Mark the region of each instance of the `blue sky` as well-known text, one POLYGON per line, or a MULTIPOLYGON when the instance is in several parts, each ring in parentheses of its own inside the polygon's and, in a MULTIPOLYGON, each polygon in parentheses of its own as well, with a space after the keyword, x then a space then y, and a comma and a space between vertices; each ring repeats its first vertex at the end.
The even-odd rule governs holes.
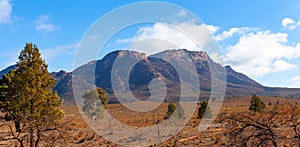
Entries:
MULTIPOLYGON (((188 0, 174 1, 162 1, 175 4, 182 7, 198 16, 209 27, 219 44, 225 63, 231 66, 237 71, 241 72, 261 83, 268 86, 295 87, 300 87, 300 12, 300 1, 296 0, 284 1, 276 1, 269 0, 261 1, 257 0, 247 1, 217 1, 213 0, 209 1, 203 0, 196 1, 188 0)), ((110 1, 106 0, 98 1, 93 0, 89 1, 78 0, 74 1, 58 0, 47 1, 45 0, 36 1, 32 0, 0 0, 0 49, 1 53, 0 64, 0 70, 15 63, 19 52, 23 49, 26 42, 31 42, 38 45, 42 53, 43 57, 49 65, 49 71, 72 70, 73 61, 77 46, 83 36, 90 26, 99 18, 108 12, 123 5, 141 1, 110 1)), ((164 28, 163 24, 157 23, 145 24, 142 26, 130 27, 116 35, 113 39, 107 46, 111 49, 120 49, 125 46, 119 41, 141 37, 141 34, 150 32, 144 32, 137 34, 137 30, 151 30, 153 34, 149 35, 155 36, 154 32, 164 28)))

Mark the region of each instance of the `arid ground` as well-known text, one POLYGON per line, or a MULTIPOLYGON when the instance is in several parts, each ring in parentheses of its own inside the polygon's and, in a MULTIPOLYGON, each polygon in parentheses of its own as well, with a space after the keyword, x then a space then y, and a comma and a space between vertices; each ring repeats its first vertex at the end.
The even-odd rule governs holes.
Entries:
MULTIPOLYGON (((180 131, 181 132, 170 139, 162 143, 152 145, 155 146, 227 146, 228 137, 223 135, 227 131, 226 122, 220 120, 233 113, 248 113, 249 103, 251 97, 236 97, 234 98, 226 98, 223 103, 221 110, 218 114, 218 117, 214 121, 213 125, 203 132, 199 133, 198 128, 201 119, 197 118, 197 111, 187 125, 180 131)), ((65 112, 65 116, 63 122, 69 122, 64 128, 64 142, 61 146, 69 145, 70 146, 120 146, 113 143, 96 134, 83 119, 76 106, 63 106, 62 108, 65 112)), ((167 110, 167 103, 162 103, 156 110, 149 113, 138 113, 127 109, 120 104, 108 104, 108 111, 119 121, 125 124, 138 127, 142 127, 154 125, 158 120, 163 121, 165 115, 167 110)), ((274 109, 276 104, 280 112, 288 109, 291 105, 299 107, 300 100, 271 97, 260 97, 265 103, 267 107, 265 111, 274 109)), ((288 123, 287 124, 283 117, 279 125, 278 129, 282 130, 283 136, 290 137, 290 139, 294 135, 288 123)), ((289 145, 291 146, 296 145, 295 140, 289 140, 280 142, 280 146, 289 145)))

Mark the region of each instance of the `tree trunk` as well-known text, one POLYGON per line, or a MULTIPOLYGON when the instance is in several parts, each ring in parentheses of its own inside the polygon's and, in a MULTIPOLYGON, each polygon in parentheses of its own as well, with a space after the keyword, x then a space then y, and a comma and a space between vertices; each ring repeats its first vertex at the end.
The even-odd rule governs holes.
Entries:
POLYGON ((24 147, 23 140, 17 139, 20 144, 20 147, 24 147))
POLYGON ((20 121, 18 120, 16 120, 14 121, 16 132, 21 132, 20 125, 20 121))
POLYGON ((37 138, 35 142, 35 147, 38 147, 39 145, 40 137, 41 133, 40 135, 40 130, 38 128, 37 132, 36 137, 37 135, 37 138))
POLYGON ((93 116, 92 118, 92 122, 91 126, 93 127, 95 122, 96 116, 93 116))
POLYGON ((29 141, 30 141, 29 144, 30 147, 34 147, 34 140, 33 129, 34 128, 30 127, 29 138, 30 136, 29 141))
MULTIPOLYGON (((29 145, 30 147, 34 147, 34 135, 33 132, 34 134, 33 125, 32 124, 29 124, 29 145)), ((33 114, 33 99, 31 99, 30 102, 30 116, 34 115, 33 114)))
MULTIPOLYGON (((29 137, 30 144, 30 147, 34 147, 34 131, 33 126, 30 122, 29 127, 30 127, 29 130, 30 128, 29 134, 30 139, 29 137)), ((33 99, 31 99, 30 102, 30 116, 34 115, 33 114, 33 99)))

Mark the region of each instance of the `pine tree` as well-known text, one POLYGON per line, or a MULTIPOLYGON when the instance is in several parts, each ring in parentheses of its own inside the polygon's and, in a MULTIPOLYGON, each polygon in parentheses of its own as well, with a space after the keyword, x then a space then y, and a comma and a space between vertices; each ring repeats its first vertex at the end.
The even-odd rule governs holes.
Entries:
POLYGON ((255 94, 254 94, 251 99, 250 104, 249 110, 255 112, 262 112, 263 110, 266 106, 264 102, 262 101, 261 101, 260 97, 255 94))
POLYGON ((92 128, 94 125, 96 120, 101 119, 103 118, 104 114, 104 109, 107 109, 107 104, 109 101, 109 100, 106 95, 106 93, 103 89, 99 88, 95 88, 97 89, 93 89, 86 92, 82 97, 84 99, 83 104, 82 111, 86 113, 89 118, 91 119, 92 123, 91 122, 92 128))
POLYGON ((24 141, 29 140, 28 146, 32 147, 37 146, 41 140, 42 133, 48 131, 53 130, 63 116, 63 111, 58 108, 61 103, 60 99, 56 92, 53 92, 52 89, 55 85, 55 81, 48 73, 47 65, 43 59, 42 61, 41 55, 37 46, 27 43, 24 50, 21 51, 16 69, 3 76, 0 83, 0 109, 4 116, 5 121, 9 121, 13 123, 17 134, 12 132, 14 139, 18 140, 20 146, 24 146, 24 141))
POLYGON ((168 118, 169 117, 173 114, 176 109, 176 108, 175 104, 170 102, 168 105, 167 112, 165 118, 168 118))
POLYGON ((271 106, 272 106, 272 102, 269 102, 268 105, 271 106))
POLYGON ((201 103, 200 102, 200 106, 198 110, 198 116, 200 119, 205 118, 211 118, 212 117, 212 113, 209 106, 208 107, 208 102, 209 101, 205 100, 201 103))
POLYGON ((167 113, 166 114, 165 118, 168 118, 172 115, 173 118, 178 119, 184 118, 185 113, 183 107, 178 103, 176 106, 175 104, 170 102, 168 105, 167 113))
POLYGON ((179 119, 186 117, 185 116, 185 112, 183 107, 179 104, 177 104, 177 109, 175 111, 175 116, 179 119))

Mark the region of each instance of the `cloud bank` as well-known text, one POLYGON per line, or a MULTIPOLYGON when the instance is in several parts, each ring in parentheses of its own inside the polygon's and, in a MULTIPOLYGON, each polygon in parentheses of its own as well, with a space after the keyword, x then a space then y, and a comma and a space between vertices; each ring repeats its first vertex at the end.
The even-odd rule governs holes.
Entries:
POLYGON ((215 33, 218 29, 218 27, 212 25, 208 25, 202 24, 198 25, 193 22, 189 22, 181 23, 175 25, 171 25, 164 23, 158 23, 153 24, 152 26, 143 27, 139 28, 139 29, 134 37, 122 39, 118 39, 115 43, 122 44, 131 44, 128 49, 146 53, 149 55, 162 51, 166 49, 185 48, 191 50, 202 50, 201 48, 205 46, 213 39, 211 33, 215 33), (194 39, 198 40, 198 47, 194 40, 189 36, 190 31, 197 35, 194 39), (137 43, 142 41, 144 43, 137 43), (187 31, 185 32, 181 30, 187 31))
POLYGON ((235 45, 229 46, 227 48, 227 52, 225 56, 225 62, 230 65, 235 69, 248 75, 253 76, 262 76, 271 73, 290 70, 295 68, 298 66, 289 62, 289 61, 296 58, 300 57, 300 43, 293 45, 288 45, 288 34, 284 33, 273 33, 267 29, 262 31, 254 32, 243 34, 235 45))

